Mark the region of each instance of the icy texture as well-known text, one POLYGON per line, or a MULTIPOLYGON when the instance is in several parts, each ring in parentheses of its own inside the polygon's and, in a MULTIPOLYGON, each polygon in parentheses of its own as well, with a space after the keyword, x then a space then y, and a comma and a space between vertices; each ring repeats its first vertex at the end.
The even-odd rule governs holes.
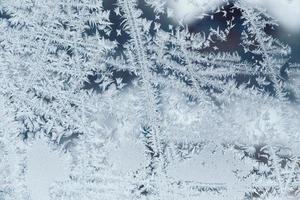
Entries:
POLYGON ((120 0, 114 1, 86 0, 0 0, 1 17, 0 22, 0 96, 0 200, 31 200, 40 199, 63 200, 134 200, 139 199, 158 200, 215 199, 226 200, 255 199, 298 199, 300 194, 299 172, 300 164, 299 132, 300 106, 299 65, 290 61, 291 48, 277 39, 272 32, 278 26, 277 21, 264 10, 245 0, 223 1, 210 5, 198 3, 199 9, 207 12, 198 17, 207 22, 201 31, 186 25, 183 17, 172 18, 176 10, 168 0, 120 0), (40 194, 36 193, 34 184, 41 186, 40 194), (225 22, 217 26, 215 22, 221 19, 225 22), (59 167, 63 156, 67 161, 59 167))

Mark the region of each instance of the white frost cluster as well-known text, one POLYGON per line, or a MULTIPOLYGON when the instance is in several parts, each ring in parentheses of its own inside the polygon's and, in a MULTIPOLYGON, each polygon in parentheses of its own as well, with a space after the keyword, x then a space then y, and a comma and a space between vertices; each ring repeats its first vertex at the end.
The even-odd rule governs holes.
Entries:
POLYGON ((274 33, 280 19, 260 6, 255 6, 247 0, 228 1, 170 0, 112 0, 0 0, 0 126, 0 200, 170 200, 196 200, 209 199, 213 200, 300 199, 300 149, 299 64, 291 62, 290 56, 293 49, 277 39, 274 33), (203 31, 187 24, 194 18, 206 23, 203 31))

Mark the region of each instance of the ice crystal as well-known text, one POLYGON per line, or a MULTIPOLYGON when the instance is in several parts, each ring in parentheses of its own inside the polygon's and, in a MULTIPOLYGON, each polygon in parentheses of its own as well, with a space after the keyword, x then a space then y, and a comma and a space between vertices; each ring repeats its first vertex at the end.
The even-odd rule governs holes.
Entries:
POLYGON ((192 5, 198 5, 200 12, 192 17, 200 20, 200 24, 187 24, 186 16, 172 18, 178 8, 166 0, 120 0, 114 1, 94 0, 0 0, 0 78, 1 82, 0 115, 0 199, 33 200, 25 180, 28 173, 28 147, 40 137, 46 137, 54 148, 63 150, 66 157, 71 157, 70 172, 67 180, 55 180, 49 190, 49 198, 54 200, 131 199, 282 199, 299 197, 299 155, 299 90, 299 65, 290 61, 291 48, 280 41, 272 32, 279 24, 267 11, 244 0, 229 1, 225 0, 208 4, 203 1, 187 1, 192 5), (222 23, 215 25, 220 18, 222 23))

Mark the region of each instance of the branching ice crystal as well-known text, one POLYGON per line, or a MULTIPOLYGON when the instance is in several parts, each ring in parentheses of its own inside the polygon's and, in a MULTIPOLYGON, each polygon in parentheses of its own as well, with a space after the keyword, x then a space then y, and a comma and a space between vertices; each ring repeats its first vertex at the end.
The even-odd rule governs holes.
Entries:
POLYGON ((171 19, 175 11, 168 0, 112 0, 0 0, 0 78, 1 82, 0 115, 0 199, 31 200, 25 180, 28 168, 26 153, 32 141, 41 136, 46 137, 55 146, 71 156, 71 169, 67 180, 54 182, 49 190, 49 199, 74 200, 176 199, 276 199, 299 198, 300 189, 299 174, 300 163, 299 158, 299 120, 300 116, 299 97, 299 64, 290 62, 291 48, 280 41, 273 33, 278 25, 275 19, 260 7, 255 7, 246 0, 220 1, 212 6, 192 0, 188 3, 204 6, 198 9, 208 11, 201 14, 198 26, 186 23, 184 19, 178 21, 171 19), (9 161, 11 155, 15 155, 15 169, 9 161))

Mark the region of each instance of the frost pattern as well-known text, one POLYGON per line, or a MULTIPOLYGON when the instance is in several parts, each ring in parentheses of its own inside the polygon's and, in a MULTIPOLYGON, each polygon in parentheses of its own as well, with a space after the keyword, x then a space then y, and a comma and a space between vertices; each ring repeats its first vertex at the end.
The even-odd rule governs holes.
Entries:
POLYGON ((223 5, 202 16, 203 20, 222 18, 226 23, 221 26, 206 25, 207 30, 193 31, 191 26, 169 20, 174 11, 165 0, 121 0, 113 1, 91 0, 0 0, 1 17, 0 22, 0 76, 1 80, 0 123, 0 199, 31 199, 24 179, 27 170, 26 155, 28 145, 39 136, 45 136, 72 157, 71 171, 68 180, 54 182, 49 192, 52 200, 130 199, 274 199, 299 198, 300 189, 299 174, 299 116, 299 64, 291 63, 289 59, 291 49, 269 33, 279 25, 264 9, 254 7, 245 0, 230 2, 225 1, 223 5), (237 51, 227 46, 233 39, 238 40, 237 51), (232 33, 242 29, 238 39, 232 33), (10 157, 14 157, 14 162, 9 162, 10 157))

